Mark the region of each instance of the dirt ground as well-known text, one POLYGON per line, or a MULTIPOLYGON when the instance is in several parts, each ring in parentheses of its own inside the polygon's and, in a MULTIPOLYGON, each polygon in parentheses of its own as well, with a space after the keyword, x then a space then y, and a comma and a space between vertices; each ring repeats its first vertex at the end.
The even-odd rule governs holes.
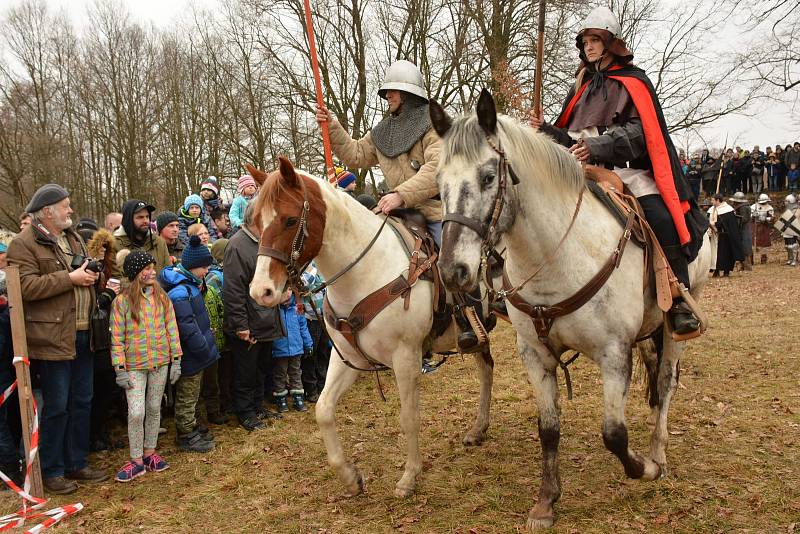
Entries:
MULTIPOLYGON (((396 500, 392 490, 402 471, 402 439, 398 423, 398 399, 389 374, 383 377, 389 402, 383 403, 374 392, 373 378, 360 379, 339 407, 338 419, 346 450, 366 476, 367 494, 348 500, 329 467, 312 413, 291 413, 270 429, 251 434, 233 426, 213 427, 219 446, 206 457, 177 452, 171 419, 163 424, 171 430, 162 440, 162 452, 172 465, 167 472, 147 475, 127 485, 112 482, 85 486, 75 495, 50 500, 51 506, 81 501, 87 508, 56 529, 67 532, 270 532, 313 533, 502 533, 522 531, 529 508, 533 505, 541 471, 534 396, 515 352, 513 330, 504 324, 491 337, 496 360, 492 423, 484 446, 465 449, 460 439, 473 420, 479 383, 471 359, 454 357, 435 374, 423 377, 421 440, 426 464, 415 498, 396 500)), ((556 532, 791 532, 800 527, 800 268, 784 267, 782 249, 774 248, 768 265, 710 282, 702 301, 712 321, 708 335, 688 343, 682 366, 680 388, 673 401, 670 420, 669 473, 665 479, 647 483, 627 480, 618 461, 604 449, 600 432, 602 405, 599 371, 589 360, 579 359, 572 368, 576 399, 567 402, 562 375, 562 434, 560 454, 563 494, 556 508, 556 532)), ((627 411, 632 447, 642 453, 648 450, 647 408, 639 373, 632 388, 627 411)), ((108 470, 117 470, 125 460, 127 450, 97 455, 93 459, 108 470)), ((0 498, 0 514, 14 510, 18 504, 7 491, 0 498)))

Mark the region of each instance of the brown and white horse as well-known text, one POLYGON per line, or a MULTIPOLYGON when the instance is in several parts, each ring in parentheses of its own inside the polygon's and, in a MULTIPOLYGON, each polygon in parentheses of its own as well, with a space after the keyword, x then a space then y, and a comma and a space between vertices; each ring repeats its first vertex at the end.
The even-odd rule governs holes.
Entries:
MULTIPOLYGON (((437 103, 431 103, 431 121, 443 140, 438 178, 446 219, 451 212, 459 214, 458 220, 476 221, 472 226, 449 223, 444 227, 440 266, 444 282, 454 290, 470 291, 477 283, 484 244, 506 249, 506 272, 511 284, 520 284, 534 273, 539 273, 516 294, 533 306, 534 314, 549 306, 565 302, 582 291, 619 249, 624 229, 594 195, 582 193, 585 188, 582 168, 572 155, 545 136, 505 116, 498 116, 491 95, 485 91, 479 99, 477 113, 452 121, 437 103), (503 209, 496 215, 497 198, 503 209), (485 232, 480 226, 491 226, 492 232, 485 232), (504 182, 511 176, 519 183, 504 182)), ((582 307, 550 323, 549 336, 540 337, 531 316, 510 304, 507 311, 517 332, 518 351, 536 392, 543 472, 538 501, 530 511, 527 524, 530 529, 552 526, 554 519, 553 505, 561 495, 558 455, 560 432, 559 390, 555 376, 560 364, 555 357, 572 348, 600 365, 605 409, 602 430, 604 444, 621 462, 628 477, 649 481, 661 476, 666 468, 667 418, 671 398, 676 388, 682 343, 673 340, 652 292, 643 290, 643 250, 630 244, 601 288, 582 307), (649 454, 643 456, 629 448, 625 411, 632 368, 632 347, 637 340, 652 335, 659 352, 658 359, 646 359, 650 387, 653 429, 649 454)), ((691 294, 697 297, 708 277, 714 251, 707 235, 698 257, 690 266, 691 294)))
MULTIPOLYGON (((259 304, 270 307, 277 305, 289 281, 287 265, 301 266, 314 259, 320 272, 327 281, 343 270, 367 248, 368 252, 327 289, 327 297, 333 309, 341 316, 347 316, 360 301, 408 270, 409 260, 403 245, 392 230, 382 227, 382 218, 372 213, 349 195, 335 189, 326 182, 294 168, 287 158, 280 158, 279 169, 267 174, 251 167, 247 168, 262 187, 256 201, 256 223, 262 229, 260 248, 269 252, 260 256, 249 293, 259 304), (368 245, 377 234, 374 245, 368 245), (298 227, 305 223, 307 231, 298 227)), ((380 312, 359 335, 359 345, 372 361, 365 360, 332 325, 327 325, 334 345, 324 389, 316 405, 316 417, 326 448, 329 462, 350 494, 354 495, 363 491, 364 483, 360 472, 346 457, 336 429, 335 410, 339 399, 354 383, 360 372, 346 365, 342 358, 357 367, 370 369, 375 361, 391 368, 395 376, 401 403, 400 422, 407 439, 407 454, 404 473, 396 485, 395 495, 403 497, 413 494, 422 465, 419 447, 419 381, 422 355, 427 351, 439 352, 453 349, 456 345, 456 329, 453 323, 442 336, 432 339, 430 334, 433 318, 433 284, 420 281, 412 286, 409 307, 406 311, 401 297, 380 312)), ((493 362, 489 351, 475 355, 481 386, 479 408, 475 423, 464 437, 464 444, 481 444, 489 424, 489 410, 493 373, 493 362)))

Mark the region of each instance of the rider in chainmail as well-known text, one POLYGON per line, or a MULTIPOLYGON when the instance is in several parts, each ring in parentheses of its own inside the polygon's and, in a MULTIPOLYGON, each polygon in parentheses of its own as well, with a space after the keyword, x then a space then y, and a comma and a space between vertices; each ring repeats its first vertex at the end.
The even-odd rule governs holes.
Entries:
MULTIPOLYGON (((422 74, 415 64, 401 59, 391 65, 378 92, 379 96, 388 101, 389 113, 361 139, 353 140, 330 111, 321 105, 317 107, 317 122, 329 122, 332 150, 347 168, 368 168, 379 165, 390 191, 380 199, 377 206, 384 214, 400 208, 415 208, 426 218, 428 229, 437 245, 441 245, 442 221, 442 209, 436 177, 441 140, 430 124, 428 98, 422 74)), ((484 348, 464 315, 462 311, 455 316, 462 331, 458 339, 459 348, 464 352, 479 352, 484 348)), ((469 303, 476 297, 464 295, 459 300, 469 303)))

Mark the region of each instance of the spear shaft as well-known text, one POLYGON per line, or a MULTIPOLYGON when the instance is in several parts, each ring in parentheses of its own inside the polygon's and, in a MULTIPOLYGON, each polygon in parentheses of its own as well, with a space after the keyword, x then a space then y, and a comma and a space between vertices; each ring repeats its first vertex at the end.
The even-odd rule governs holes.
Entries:
POLYGON ((534 111, 537 115, 541 115, 542 111, 542 88, 543 66, 544 43, 545 31, 545 16, 546 0, 540 0, 539 6, 538 27, 537 47, 535 69, 534 92, 534 111))
MULTIPOLYGON (((305 20, 308 39, 312 70, 315 82, 316 100, 318 106, 324 107, 324 103, 317 51, 311 11, 310 0, 304 0, 305 20)), ((335 181, 335 175, 328 122, 327 121, 320 124, 322 136, 327 176, 330 182, 335 181)))

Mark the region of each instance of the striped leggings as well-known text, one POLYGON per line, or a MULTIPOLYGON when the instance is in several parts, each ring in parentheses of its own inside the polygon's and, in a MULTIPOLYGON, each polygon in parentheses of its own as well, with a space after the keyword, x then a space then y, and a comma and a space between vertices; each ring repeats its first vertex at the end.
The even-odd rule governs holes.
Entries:
POLYGON ((131 459, 138 459, 142 457, 144 449, 155 449, 157 444, 158 432, 160 425, 160 414, 161 402, 168 376, 169 365, 164 365, 156 369, 128 371, 133 388, 126 390, 128 409, 128 430, 131 459))

